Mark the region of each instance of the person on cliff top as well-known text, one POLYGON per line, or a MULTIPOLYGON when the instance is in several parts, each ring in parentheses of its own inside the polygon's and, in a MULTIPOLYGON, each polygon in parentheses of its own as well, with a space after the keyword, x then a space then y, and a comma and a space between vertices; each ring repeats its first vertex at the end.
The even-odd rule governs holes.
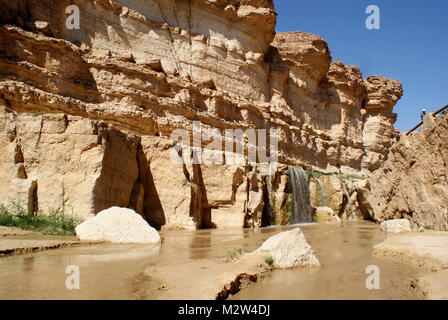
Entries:
POLYGON ((420 115, 421 116, 421 120, 423 121, 425 116, 426 116, 427 112, 426 113, 426 109, 423 109, 420 115))

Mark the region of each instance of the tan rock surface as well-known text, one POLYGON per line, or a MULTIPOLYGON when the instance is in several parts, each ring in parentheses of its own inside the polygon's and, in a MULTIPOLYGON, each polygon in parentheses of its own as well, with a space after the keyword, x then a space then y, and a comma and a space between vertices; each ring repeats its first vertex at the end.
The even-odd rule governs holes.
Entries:
MULTIPOLYGON (((212 165, 174 165, 170 158, 170 134, 176 129, 192 130, 192 121, 200 121, 204 129, 280 129, 279 162, 322 171, 352 172, 373 170, 384 160, 394 134, 392 108, 401 95, 401 87, 397 82, 379 77, 364 79, 358 68, 332 61, 328 45, 321 37, 301 32, 275 34, 276 14, 271 0, 193 1, 156 0, 130 1, 77 1, 83 18, 80 30, 65 29, 65 8, 72 2, 43 0, 38 3, 29 0, 11 1, 1 0, 0 25, 0 166, 1 170, 0 203, 15 200, 25 203, 30 210, 60 207, 84 218, 112 206, 132 207, 156 227, 191 229, 215 226, 224 228, 263 225, 264 177, 257 172, 254 178, 246 166, 242 177, 234 163, 219 169, 212 165)), ((274 187, 278 200, 275 205, 284 208, 287 201, 280 179, 274 187)), ((203 146, 211 141, 201 141, 203 146)))
POLYGON ((317 258, 314 254, 301 229, 297 228, 290 231, 280 233, 270 238, 263 243, 260 248, 255 251, 255 254, 259 254, 267 258, 272 258, 274 267, 282 269, 298 268, 303 267, 318 267, 320 264, 317 258))
POLYGON ((334 224, 341 223, 341 220, 331 208, 325 207, 320 207, 316 208, 316 221, 317 223, 326 224, 334 224))
POLYGON ((365 117, 363 133, 363 143, 367 152, 367 156, 364 162, 363 166, 371 171, 378 169, 383 162, 387 159, 387 155, 389 150, 399 137, 399 132, 393 126, 396 120, 397 116, 393 111, 393 107, 403 95, 403 89, 400 83, 397 81, 378 76, 371 76, 364 80, 369 98, 367 105, 365 107, 366 112, 365 117))
MULTIPOLYGON (((61 112, 107 121, 118 127, 143 134, 168 134, 175 128, 189 128, 192 120, 200 120, 209 127, 218 128, 278 127, 282 130, 281 156, 284 160, 324 169, 341 167, 360 171, 363 156, 362 147, 363 102, 369 100, 366 87, 357 68, 338 62, 332 63, 328 47, 324 40, 317 36, 300 32, 278 34, 270 47, 274 36, 275 16, 272 1, 238 2, 182 1, 178 2, 146 0, 139 5, 122 2, 80 2, 80 10, 89 15, 83 19, 83 27, 75 33, 63 27, 64 16, 45 13, 46 6, 27 1, 27 13, 19 6, 7 5, 5 9, 17 14, 15 20, 6 15, 1 19, 16 26, 1 27, 2 50, 9 58, 1 61, 5 76, 0 83, 0 88, 11 108, 22 111, 27 110, 61 112), (19 21, 47 21, 50 32, 44 33, 19 21), (16 43, 28 49, 32 57, 17 49, 16 43), (226 21, 232 21, 232 28, 225 27, 226 21), (15 60, 24 61, 19 65, 9 62, 15 60), (97 30, 101 24, 109 28, 97 30), (320 154, 318 162, 312 154, 320 154)), ((383 88, 379 85, 371 90, 373 98, 392 106, 396 101, 396 94, 388 101, 388 95, 377 93, 383 88)), ((57 5, 52 12, 64 12, 67 2, 61 0, 57 5)))
POLYGON ((83 222, 76 227, 76 234, 80 240, 89 241, 108 241, 114 243, 126 243, 160 245, 161 239, 157 231, 153 228, 138 214, 134 211, 130 209, 113 207, 100 212, 95 216, 83 222))
POLYGON ((382 222, 380 225, 381 230, 390 233, 397 233, 408 232, 412 231, 410 222, 406 219, 396 219, 394 220, 390 220, 382 222))
POLYGON ((38 114, 18 113, 0 109, 0 165, 2 169, 0 173, 0 203, 7 204, 12 201, 20 203, 31 212, 41 209, 46 212, 53 209, 62 209, 69 214, 74 214, 85 219, 89 214, 98 212, 113 205, 126 207, 130 205, 131 192, 137 180, 138 171, 137 156, 138 137, 126 135, 104 124, 80 117, 60 114, 38 114))
POLYGON ((387 160, 379 170, 375 172, 369 180, 371 192, 368 198, 372 206, 375 220, 380 221, 405 218, 411 221, 414 226, 424 227, 444 231, 448 230, 448 170, 446 165, 448 161, 448 115, 439 118, 431 125, 424 129, 409 136, 402 136, 400 141, 392 147, 387 160))

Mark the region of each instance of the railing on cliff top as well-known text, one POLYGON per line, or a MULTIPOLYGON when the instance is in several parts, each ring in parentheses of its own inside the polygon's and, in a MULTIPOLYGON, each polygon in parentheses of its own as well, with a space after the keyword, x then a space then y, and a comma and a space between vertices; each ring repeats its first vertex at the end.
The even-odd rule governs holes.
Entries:
MULTIPOLYGON (((434 117, 435 117, 440 114, 447 110, 448 110, 448 105, 446 105, 446 106, 442 108, 435 112, 431 113, 434 117)), ((415 131, 423 125, 423 121, 420 123, 412 129, 406 133, 406 136, 411 134, 411 133, 415 131)))

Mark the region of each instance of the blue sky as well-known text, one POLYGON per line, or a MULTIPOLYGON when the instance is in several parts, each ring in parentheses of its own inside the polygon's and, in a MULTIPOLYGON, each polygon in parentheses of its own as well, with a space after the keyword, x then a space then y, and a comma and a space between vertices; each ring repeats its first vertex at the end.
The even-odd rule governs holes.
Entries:
POLYGON ((405 94, 395 108, 395 112, 399 115, 396 127, 402 131, 407 131, 420 121, 419 113, 424 106, 429 111, 434 111, 448 104, 448 0, 442 0, 338 0, 305 1, 301 0, 274 0, 278 14, 277 31, 292 31, 299 30, 320 35, 328 42, 333 56, 333 60, 341 60, 346 64, 358 65, 366 78, 371 75, 380 75, 398 80, 403 84, 405 94), (376 5, 380 8, 381 30, 368 30, 365 26, 365 21, 368 16, 365 12, 368 5, 376 5))

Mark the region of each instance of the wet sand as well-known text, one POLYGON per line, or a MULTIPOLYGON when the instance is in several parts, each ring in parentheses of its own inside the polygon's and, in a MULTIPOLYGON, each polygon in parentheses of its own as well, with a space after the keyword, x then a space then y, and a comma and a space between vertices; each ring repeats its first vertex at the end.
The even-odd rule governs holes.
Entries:
POLYGON ((407 233, 391 236, 381 243, 374 247, 374 253, 379 256, 384 256, 393 257, 406 263, 413 266, 417 266, 420 270, 424 271, 424 275, 414 281, 414 287, 428 299, 433 300, 448 300, 448 232, 425 231, 417 233, 407 233))
MULTIPOLYGON (((210 266, 222 263, 230 251, 243 247, 251 251, 255 250, 268 238, 282 231, 289 230, 294 227, 273 227, 259 230, 220 230, 174 231, 162 232, 162 247, 158 250, 154 248, 140 245, 120 245, 104 244, 65 248, 0 258, 0 299, 164 299, 163 288, 157 288, 158 282, 144 275, 145 271, 164 268, 168 265, 178 279, 186 278, 190 272, 201 272, 201 269, 210 267, 211 273, 220 273, 220 268, 215 269, 210 266), (68 275, 64 272, 69 265, 78 265, 81 272, 81 290, 69 290, 64 286, 68 275)), ((243 299, 416 299, 421 297, 410 285, 410 281, 416 278, 418 274, 417 270, 404 263, 390 259, 373 257, 371 248, 385 239, 386 235, 380 231, 377 225, 370 223, 350 223, 342 227, 337 226, 311 225, 301 227, 320 261, 323 267, 317 269, 282 271, 274 271, 266 274, 266 277, 232 297, 243 299), (381 269, 381 290, 372 292, 364 287, 367 276, 364 272, 367 265, 377 264, 381 269)), ((181 285, 172 291, 170 297, 176 297, 176 290, 183 290, 181 285)), ((193 290, 191 298, 195 299, 193 290)))
POLYGON ((42 234, 36 232, 25 230, 18 228, 14 227, 10 227, 0 226, 0 237, 20 236, 29 235, 33 235, 37 236, 42 234))
POLYGON ((0 226, 0 257, 5 255, 18 254, 41 251, 45 250, 62 248, 97 243, 102 243, 100 242, 90 242, 80 241, 74 236, 65 236, 45 235, 41 233, 32 231, 24 230, 17 228, 0 226))
POLYGON ((72 240, 44 240, 22 239, 5 239, 0 242, 0 255, 13 254, 19 254, 29 252, 33 252, 51 249, 80 245, 81 243, 80 241, 72 240))

